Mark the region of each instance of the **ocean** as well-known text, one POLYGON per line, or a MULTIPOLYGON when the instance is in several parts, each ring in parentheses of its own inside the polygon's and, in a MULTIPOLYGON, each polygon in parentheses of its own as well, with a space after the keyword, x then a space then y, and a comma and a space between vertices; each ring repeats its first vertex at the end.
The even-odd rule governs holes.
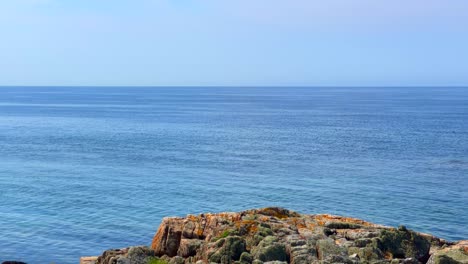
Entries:
POLYGON ((138 245, 149 245, 162 217, 222 211, 231 211, 270 206, 281 206, 304 213, 328 213, 355 217, 390 226, 404 225, 417 231, 429 233, 451 240, 468 239, 468 88, 430 87, 335 87, 153 87, 0 87, 0 260, 21 260, 30 263, 78 263, 80 256, 97 255, 107 249, 138 245))

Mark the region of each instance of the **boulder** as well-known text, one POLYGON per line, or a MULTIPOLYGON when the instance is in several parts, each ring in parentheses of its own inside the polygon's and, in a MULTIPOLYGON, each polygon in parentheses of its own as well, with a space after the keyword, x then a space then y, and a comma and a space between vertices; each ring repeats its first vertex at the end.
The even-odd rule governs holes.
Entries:
POLYGON ((148 264, 153 258, 154 260, 156 255, 154 250, 145 246, 134 246, 136 247, 131 247, 123 249, 114 249, 105 251, 102 255, 98 257, 95 263, 98 264, 148 264))
POLYGON ((425 236, 409 230, 402 226, 397 229, 386 229, 382 230, 379 237, 378 246, 387 257, 392 258, 397 258, 401 259, 412 258, 416 259, 424 264, 428 260, 431 243, 425 236))
POLYGON ((243 252, 246 252, 246 243, 244 239, 240 237, 236 236, 231 236, 218 240, 215 244, 217 248, 208 255, 208 259, 210 263, 216 263, 229 264, 235 261, 239 260, 243 252))

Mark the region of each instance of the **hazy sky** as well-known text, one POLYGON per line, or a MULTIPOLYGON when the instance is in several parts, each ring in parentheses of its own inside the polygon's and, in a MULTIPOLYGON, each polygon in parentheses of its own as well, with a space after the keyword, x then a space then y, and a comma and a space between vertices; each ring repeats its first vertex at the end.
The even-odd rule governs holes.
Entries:
POLYGON ((327 0, 153 0, 0 0, 0 85, 468 85, 468 0, 327 0))

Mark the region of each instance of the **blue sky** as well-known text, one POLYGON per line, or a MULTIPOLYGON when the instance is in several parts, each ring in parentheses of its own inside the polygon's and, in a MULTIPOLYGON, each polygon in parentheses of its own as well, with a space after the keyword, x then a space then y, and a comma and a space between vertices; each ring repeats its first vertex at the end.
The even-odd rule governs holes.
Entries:
POLYGON ((468 85, 468 0, 324 0, 320 1, 308 0, 100 0, 0 0, 0 85, 279 85, 310 85, 314 86, 357 85, 468 85))

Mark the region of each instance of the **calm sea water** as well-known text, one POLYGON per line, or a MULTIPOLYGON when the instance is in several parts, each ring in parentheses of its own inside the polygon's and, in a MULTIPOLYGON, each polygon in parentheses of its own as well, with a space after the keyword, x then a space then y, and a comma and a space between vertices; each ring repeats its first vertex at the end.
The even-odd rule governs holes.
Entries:
POLYGON ((282 206, 305 213, 329 213, 352 216, 387 225, 404 224, 418 231, 428 232, 450 240, 468 239, 468 89, 456 88, 123 88, 2 87, 0 91, 0 260, 14 259, 35 263, 77 263, 80 256, 97 254, 106 249, 141 244, 149 244, 163 216, 179 215, 212 211, 233 211, 264 206, 282 206))

